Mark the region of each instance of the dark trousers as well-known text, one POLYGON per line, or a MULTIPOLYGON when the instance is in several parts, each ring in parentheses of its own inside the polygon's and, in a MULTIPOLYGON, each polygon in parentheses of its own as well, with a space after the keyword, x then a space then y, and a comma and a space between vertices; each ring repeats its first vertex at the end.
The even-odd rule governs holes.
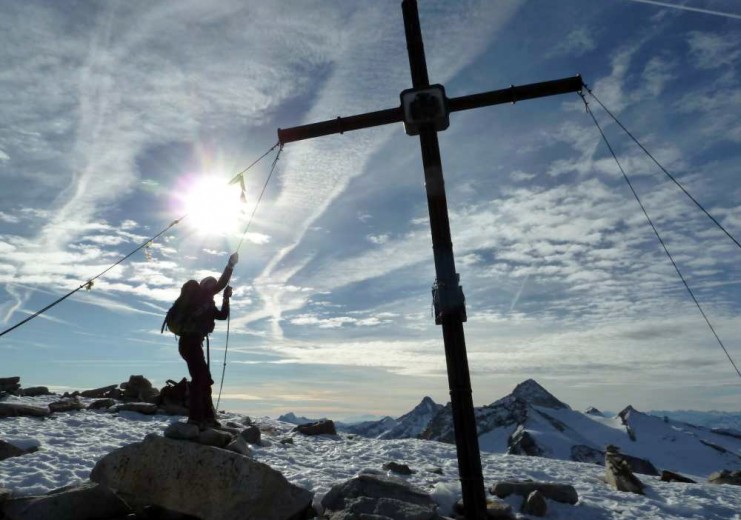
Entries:
POLYGON ((198 423, 215 419, 215 412, 212 400, 212 393, 211 386, 213 382, 203 351, 203 337, 199 335, 193 336, 180 336, 179 341, 179 352, 187 364, 191 378, 189 412, 189 419, 198 423))

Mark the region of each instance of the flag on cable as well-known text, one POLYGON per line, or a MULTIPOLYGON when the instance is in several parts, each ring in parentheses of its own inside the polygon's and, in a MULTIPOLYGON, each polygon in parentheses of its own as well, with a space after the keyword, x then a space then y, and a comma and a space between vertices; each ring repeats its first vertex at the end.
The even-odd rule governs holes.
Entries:
POLYGON ((244 172, 243 172, 236 175, 229 183, 230 185, 235 184, 239 182, 241 191, 240 198, 242 203, 246 204, 247 200, 246 195, 246 190, 244 182, 244 172))

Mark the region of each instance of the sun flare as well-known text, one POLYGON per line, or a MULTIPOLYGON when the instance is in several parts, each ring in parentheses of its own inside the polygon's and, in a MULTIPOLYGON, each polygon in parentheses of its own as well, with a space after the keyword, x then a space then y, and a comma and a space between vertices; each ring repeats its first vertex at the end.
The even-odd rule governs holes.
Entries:
POLYGON ((186 222, 200 233, 216 235, 230 234, 237 231, 242 213, 242 204, 240 200, 240 193, 238 187, 226 183, 224 179, 216 176, 203 175, 192 180, 183 197, 183 209, 187 215, 186 222))

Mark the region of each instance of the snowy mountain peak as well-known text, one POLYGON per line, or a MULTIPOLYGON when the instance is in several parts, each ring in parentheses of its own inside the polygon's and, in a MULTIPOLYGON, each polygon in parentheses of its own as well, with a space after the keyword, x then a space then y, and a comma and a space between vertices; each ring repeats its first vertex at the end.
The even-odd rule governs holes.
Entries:
POLYGON ((417 414, 421 413, 423 414, 427 414, 431 412, 435 412, 441 407, 428 396, 425 396, 422 400, 409 414, 417 414))
POLYGON ((516 386, 511 395, 523 400, 532 405, 557 409, 569 409, 570 407, 559 400, 533 379, 527 379, 516 386))

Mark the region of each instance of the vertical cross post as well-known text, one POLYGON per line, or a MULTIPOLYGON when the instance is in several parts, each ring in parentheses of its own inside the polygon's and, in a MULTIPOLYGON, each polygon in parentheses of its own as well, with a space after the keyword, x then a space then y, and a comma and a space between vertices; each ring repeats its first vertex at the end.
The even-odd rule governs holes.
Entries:
MULTIPOLYGON (((460 479, 462 487, 466 520, 483 520, 486 516, 485 494, 464 332, 462 323, 466 319, 464 299, 455 267, 447 204, 437 132, 432 124, 421 126, 419 133, 431 230, 436 278, 433 294, 435 301, 436 322, 442 326, 460 479)), ((413 89, 428 87, 429 82, 416 0, 403 0, 402 7, 413 89)))

